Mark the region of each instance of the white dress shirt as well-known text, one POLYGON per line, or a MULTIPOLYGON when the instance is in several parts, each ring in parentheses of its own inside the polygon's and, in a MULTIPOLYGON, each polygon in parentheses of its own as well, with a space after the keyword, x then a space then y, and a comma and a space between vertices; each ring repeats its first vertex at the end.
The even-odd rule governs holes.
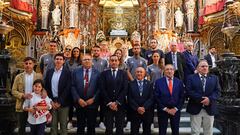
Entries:
POLYGON ((33 83, 33 81, 34 71, 30 74, 29 74, 25 72, 25 94, 32 93, 33 83))
POLYGON ((58 89, 59 81, 62 71, 63 67, 62 67, 58 70, 55 69, 52 77, 51 83, 52 93, 54 98, 58 97, 58 89))

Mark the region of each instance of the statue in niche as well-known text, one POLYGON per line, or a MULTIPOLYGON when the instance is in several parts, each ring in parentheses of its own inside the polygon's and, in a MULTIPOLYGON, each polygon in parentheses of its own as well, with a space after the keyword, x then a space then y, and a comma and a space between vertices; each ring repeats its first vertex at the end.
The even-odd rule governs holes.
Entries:
POLYGON ((175 13, 175 15, 176 27, 182 27, 183 25, 183 14, 179 7, 178 7, 175 13))
POLYGON ((55 9, 52 11, 52 17, 54 26, 55 25, 60 25, 61 17, 61 11, 59 5, 56 5, 55 9))
POLYGON ((166 18, 167 8, 167 4, 168 0, 163 0, 159 1, 159 26, 161 29, 165 29, 166 27, 166 18))
POLYGON ((185 3, 185 4, 187 11, 187 19, 188 24, 187 27, 188 25, 187 29, 188 27, 188 32, 193 32, 194 22, 194 16, 195 4, 195 0, 190 0, 185 3))

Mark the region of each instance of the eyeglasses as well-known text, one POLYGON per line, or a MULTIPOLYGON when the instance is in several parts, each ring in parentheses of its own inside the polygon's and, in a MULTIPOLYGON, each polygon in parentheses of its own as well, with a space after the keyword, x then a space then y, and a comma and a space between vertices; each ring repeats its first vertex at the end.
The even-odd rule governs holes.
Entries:
POLYGON ((71 51, 71 49, 69 48, 65 48, 65 51, 71 51))
POLYGON ((210 67, 207 65, 203 65, 199 67, 205 68, 203 67, 210 67))

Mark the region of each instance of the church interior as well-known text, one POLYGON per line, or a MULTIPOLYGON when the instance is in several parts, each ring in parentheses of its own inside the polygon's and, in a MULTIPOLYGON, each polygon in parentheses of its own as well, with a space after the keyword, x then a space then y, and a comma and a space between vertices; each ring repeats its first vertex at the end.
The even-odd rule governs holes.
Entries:
MULTIPOLYGON (((5 71, 12 75, 23 70, 23 60, 26 56, 30 56, 39 61, 41 55, 47 52, 47 43, 54 40, 58 45, 58 52, 64 52, 64 49, 68 47, 72 48, 79 47, 82 54, 88 53, 94 45, 98 45, 101 41, 107 41, 109 51, 111 53, 125 45, 128 49, 132 48, 132 44, 131 40, 135 36, 139 37, 143 48, 149 49, 150 40, 154 38, 158 41, 158 49, 161 49, 166 54, 169 50, 169 44, 172 42, 177 42, 180 52, 185 51, 185 42, 193 42, 195 54, 201 59, 207 54, 210 47, 215 47, 219 56, 232 53, 236 59, 240 58, 240 0, 0 0, 0 59, 5 59, 9 56, 9 68, 5 71)), ((236 68, 228 66, 232 68, 224 68, 229 76, 236 75, 232 81, 239 81, 239 64, 236 68), (233 72, 238 68, 237 72, 233 72)), ((220 131, 225 133, 238 128, 236 134, 240 133, 238 124, 226 130, 217 127, 214 134, 221 134, 220 131)), ((239 96, 233 96, 239 100, 240 92, 236 90, 226 92, 235 92, 239 96)), ((230 84, 237 85, 235 89, 240 89, 240 84, 228 83, 230 88, 230 84)), ((5 62, 0 62, 0 70, 3 66, 5 62)), ((224 124, 223 120, 218 122, 224 124)), ((213 126, 218 127, 218 125, 213 126)))

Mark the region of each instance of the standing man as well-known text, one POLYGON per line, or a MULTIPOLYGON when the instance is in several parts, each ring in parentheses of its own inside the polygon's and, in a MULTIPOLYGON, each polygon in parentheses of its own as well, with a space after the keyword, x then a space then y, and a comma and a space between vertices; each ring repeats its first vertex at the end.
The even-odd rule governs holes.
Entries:
POLYGON ((71 98, 71 73, 67 68, 63 66, 65 61, 64 55, 61 53, 59 53, 54 56, 54 68, 48 70, 46 74, 45 83, 45 88, 47 91, 48 95, 52 100, 52 118, 51 135, 57 135, 58 133, 58 121, 60 124, 60 134, 63 135, 67 135, 67 122, 69 106, 71 98))
POLYGON ((48 53, 44 54, 40 57, 40 70, 43 76, 44 79, 46 76, 47 69, 48 70, 52 68, 54 68, 54 56, 57 52, 57 43, 55 41, 51 41, 48 45, 48 53))
POLYGON ((215 62, 217 61, 217 52, 215 47, 211 46, 210 45, 209 52, 206 56, 204 56, 205 61, 206 59, 208 63, 210 69, 213 68, 215 68, 217 66, 215 62))
POLYGON ((215 115, 217 110, 216 101, 219 96, 220 91, 220 87, 219 82, 217 76, 209 74, 208 75, 209 69, 209 68, 208 64, 206 60, 201 60, 198 65, 197 68, 198 73, 192 75, 188 78, 186 86, 186 91, 189 98, 190 98, 187 107, 187 112, 190 113, 191 127, 191 129, 192 135, 199 135, 200 133, 201 125, 203 125, 203 134, 206 135, 212 135, 213 133, 212 128, 213 130, 214 116, 215 115))
POLYGON ((125 98, 127 94, 128 84, 128 80, 126 72, 120 69, 118 69, 119 65, 119 60, 117 56, 115 55, 111 55, 109 61, 110 65, 110 69, 107 70, 103 72, 102 73, 100 77, 100 83, 99 85, 102 97, 104 103, 104 107, 106 107, 105 112, 104 110, 105 116, 105 123, 106 129, 105 134, 108 135, 112 135, 113 133, 113 127, 114 119, 115 117, 116 135, 123 135, 124 120, 124 116, 125 112, 124 107, 123 108, 125 98))
POLYGON ((184 82, 186 85, 187 78, 188 76, 197 72, 196 68, 198 63, 198 58, 194 53, 193 55, 193 51, 194 47, 192 42, 187 42, 186 45, 187 49, 186 47, 187 50, 183 52, 184 57, 186 65, 184 67, 184 82))
POLYGON ((24 62, 24 72, 17 75, 14 81, 12 89, 12 93, 13 95, 16 99, 16 113, 17 111, 19 129, 18 132, 19 135, 24 135, 26 134, 25 129, 27 123, 28 113, 29 112, 23 111, 23 106, 22 106, 25 99, 31 99, 32 97, 31 93, 32 93, 33 82, 37 79, 41 79, 42 78, 41 74, 34 72, 33 68, 35 64, 34 65, 35 61, 32 57, 26 57, 23 62, 24 62))
POLYGON ((165 77, 158 79, 155 84, 155 98, 157 102, 158 107, 158 115, 159 131, 159 135, 166 135, 166 133, 168 125, 168 119, 170 119, 170 123, 172 131, 172 135, 179 135, 179 129, 180 115, 183 103, 184 103, 184 86, 182 81, 175 77, 174 76, 174 69, 173 65, 169 64, 167 65, 166 65, 164 69, 164 73, 165 77))
MULTIPOLYGON (((92 59, 93 66, 94 68, 100 72, 98 73, 100 73, 107 69, 108 65, 108 63, 106 59, 107 59, 108 59, 108 55, 105 60, 104 58, 101 58, 101 50, 100 46, 96 46, 98 45, 94 46, 93 45, 91 52, 92 50, 93 60, 92 59)), ((100 119, 99 126, 101 129, 105 129, 104 120, 104 107, 102 107, 103 105, 101 98, 100 100, 100 106, 99 115, 100 119)), ((101 42, 101 44, 107 43, 108 42, 103 42, 105 41, 101 42)))
POLYGON ((153 63, 152 56, 154 52, 155 52, 159 53, 160 57, 161 58, 159 62, 162 68, 165 64, 164 58, 165 58, 163 51, 157 48, 158 44, 158 43, 157 39, 151 39, 150 44, 150 50, 146 51, 145 56, 146 60, 147 58, 148 64, 149 65, 151 65, 153 63))
POLYGON ((131 134, 134 135, 138 135, 139 133, 139 129, 141 122, 143 125, 143 135, 151 135, 151 126, 153 115, 153 105, 154 101, 153 94, 153 89, 152 84, 147 80, 143 78, 145 78, 146 72, 144 68, 140 67, 138 67, 135 72, 136 76, 136 79, 129 84, 129 92, 128 99, 130 107, 131 125, 131 134))
POLYGON ((184 79, 184 71, 183 71, 185 64, 185 60, 183 54, 177 51, 178 50, 178 46, 176 42, 172 42, 171 41, 170 46, 171 51, 166 54, 165 57, 165 64, 172 64, 174 67, 174 72, 175 70, 174 76, 183 81, 184 79))
POLYGON ((90 135, 95 135, 95 126, 97 113, 98 105, 98 101, 99 91, 97 85, 98 81, 99 73, 97 70, 92 67, 92 56, 87 54, 83 56, 82 61, 82 67, 78 68, 72 72, 72 94, 74 101, 77 105, 76 107, 77 117, 77 135, 83 135, 85 131, 85 127, 87 124, 87 134, 90 135))
POLYGON ((101 52, 100 47, 96 45, 97 46, 93 46, 91 51, 93 56, 93 61, 92 59, 93 65, 93 67, 101 73, 102 72, 107 69, 108 63, 106 59, 101 58, 100 53, 101 52))
POLYGON ((135 71, 137 67, 143 67, 145 70, 147 67, 147 61, 143 58, 140 56, 140 45, 137 44, 133 46, 133 54, 134 54, 131 58, 127 59, 127 63, 128 69, 127 71, 129 80, 132 81, 135 79, 135 71))

